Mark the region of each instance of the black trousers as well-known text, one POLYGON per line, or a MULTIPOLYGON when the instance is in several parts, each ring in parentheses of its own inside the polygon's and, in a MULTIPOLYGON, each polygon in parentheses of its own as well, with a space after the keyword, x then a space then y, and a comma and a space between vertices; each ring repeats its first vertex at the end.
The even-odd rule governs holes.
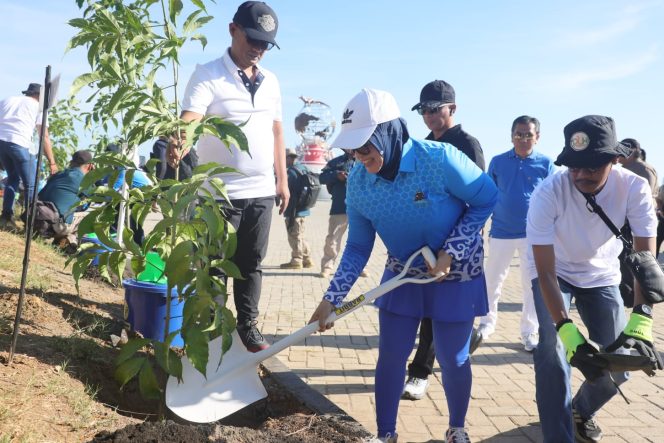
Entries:
POLYGON ((258 306, 260 298, 262 282, 262 272, 259 267, 266 254, 267 250, 272 213, 274 205, 274 197, 263 197, 263 198, 231 200, 232 207, 225 206, 224 210, 227 220, 237 231, 237 249, 232 260, 240 270, 244 280, 234 279, 233 284, 234 300, 237 313, 237 319, 238 325, 243 325, 256 319, 259 313, 258 306))
POLYGON ((432 320, 428 318, 423 318, 420 323, 419 338, 419 342, 417 350, 412 362, 408 366, 408 376, 423 379, 425 379, 433 373, 433 369, 435 358, 435 350, 433 341, 432 320))

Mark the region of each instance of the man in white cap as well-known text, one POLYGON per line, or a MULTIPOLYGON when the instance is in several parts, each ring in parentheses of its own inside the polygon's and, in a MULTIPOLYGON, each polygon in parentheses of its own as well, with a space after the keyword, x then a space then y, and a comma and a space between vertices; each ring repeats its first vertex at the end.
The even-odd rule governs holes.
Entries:
MULTIPOLYGON (((36 157, 29 152, 35 130, 41 131, 41 115, 39 104, 41 85, 34 83, 30 83, 28 89, 22 92, 23 96, 13 96, 0 101, 0 160, 8 174, 7 185, 4 191, 3 205, 0 217, 0 229, 16 230, 13 207, 16 194, 22 181, 25 189, 24 208, 26 212, 34 191, 36 170, 36 157)), ((58 170, 52 150, 51 142, 48 133, 48 129, 44 127, 44 154, 48 160, 50 173, 55 174, 58 170)))

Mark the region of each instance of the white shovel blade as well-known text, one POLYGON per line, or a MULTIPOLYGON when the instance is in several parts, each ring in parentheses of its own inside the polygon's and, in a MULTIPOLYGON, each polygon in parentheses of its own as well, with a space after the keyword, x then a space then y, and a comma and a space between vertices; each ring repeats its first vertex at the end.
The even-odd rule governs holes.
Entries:
POLYGON ((267 393, 258 375, 255 355, 246 350, 235 330, 232 335, 233 341, 231 348, 224 356, 221 365, 217 368, 221 352, 221 336, 209 343, 210 350, 207 368, 208 380, 185 358, 183 360, 183 383, 179 383, 175 377, 170 377, 167 383, 165 399, 167 407, 177 415, 188 421, 198 423, 210 423, 221 419, 261 399, 267 397, 267 393), (215 380, 215 383, 208 383, 209 380, 215 380))

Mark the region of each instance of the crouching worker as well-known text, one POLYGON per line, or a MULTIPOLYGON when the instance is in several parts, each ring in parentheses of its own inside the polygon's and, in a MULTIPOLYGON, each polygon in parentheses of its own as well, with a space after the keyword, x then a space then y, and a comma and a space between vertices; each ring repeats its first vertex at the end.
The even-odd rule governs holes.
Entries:
POLYGON ((569 317, 570 305, 573 299, 589 338, 607 352, 628 353, 630 347, 651 358, 652 369, 662 369, 662 362, 654 348, 652 334, 652 310, 637 285, 634 308, 627 322, 619 288, 621 275, 618 257, 623 246, 599 214, 603 212, 614 225, 621 226, 627 218, 634 235, 634 250, 654 253, 657 223, 650 189, 646 180, 622 168, 615 167, 619 156, 629 156, 630 149, 617 141, 613 120, 607 117, 590 115, 574 120, 564 128, 565 145, 555 164, 569 168, 545 179, 532 193, 527 220, 527 239, 532 248, 529 252, 529 259, 536 269, 532 285, 539 326, 539 344, 534 353, 536 396, 544 442, 596 442, 602 438, 602 431, 593 416, 618 392, 618 386, 629 378, 628 372, 609 372, 602 360, 596 356, 598 349, 588 341, 569 317), (586 379, 573 397, 571 391, 570 364, 580 370, 586 379))
POLYGON ((487 293, 482 266, 483 258, 481 231, 497 200, 497 190, 492 180, 463 153, 450 144, 411 139, 394 97, 383 91, 364 89, 349 102, 343 115, 341 132, 332 147, 353 150, 356 159, 363 167, 355 166, 349 175, 346 199, 349 230, 347 243, 338 267, 327 291, 311 319, 318 322, 321 332, 333 326, 325 321, 332 311, 341 304, 367 263, 378 233, 388 251, 388 257, 382 283, 399 274, 411 253, 425 245, 437 253, 437 263, 429 270, 423 260, 415 261, 408 277, 444 274, 440 281, 424 285, 405 284, 389 292, 374 302, 379 309, 379 353, 375 374, 375 393, 378 435, 375 442, 396 442, 396 420, 408 358, 414 346, 419 324, 424 317, 431 318, 436 357, 442 369, 443 385, 449 411, 449 428, 444 436, 447 442, 469 442, 465 420, 470 398, 472 377, 469 348, 474 318, 488 313, 487 293))
POLYGON ((79 189, 84 176, 94 168, 92 161, 93 157, 91 151, 85 150, 79 150, 73 154, 68 168, 49 177, 48 181, 38 195, 38 206, 35 218, 35 230, 40 224, 40 213, 49 210, 45 208, 39 209, 39 205, 48 205, 51 210, 55 209, 60 222, 52 225, 54 242, 63 246, 77 246, 77 229, 80 218, 75 221, 74 214, 80 202, 81 194, 79 189))

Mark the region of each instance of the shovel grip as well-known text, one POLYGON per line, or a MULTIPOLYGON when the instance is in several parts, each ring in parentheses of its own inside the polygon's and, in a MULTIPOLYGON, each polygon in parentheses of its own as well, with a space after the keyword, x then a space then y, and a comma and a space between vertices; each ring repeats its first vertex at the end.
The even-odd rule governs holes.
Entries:
POLYGON ((443 273, 426 279, 414 278, 404 278, 410 269, 413 262, 417 256, 421 254, 430 267, 434 267, 436 263, 436 257, 428 246, 424 246, 411 255, 405 264, 403 269, 399 274, 375 288, 343 304, 332 312, 325 323, 331 323, 338 319, 347 315, 362 306, 370 302, 392 290, 406 283, 424 284, 432 282, 442 277, 443 273))

